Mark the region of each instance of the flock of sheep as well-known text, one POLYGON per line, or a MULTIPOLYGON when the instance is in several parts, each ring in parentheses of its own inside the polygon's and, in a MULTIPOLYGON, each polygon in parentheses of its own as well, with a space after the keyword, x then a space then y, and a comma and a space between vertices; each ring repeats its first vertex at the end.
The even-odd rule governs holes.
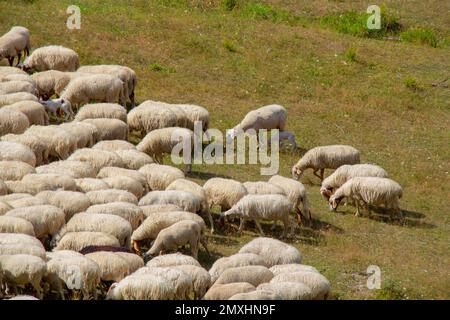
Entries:
MULTIPOLYGON (((137 74, 130 68, 116 65, 80 66, 78 56, 73 50, 57 46, 40 47, 30 54, 30 33, 25 27, 14 27, 0 38, 0 59, 7 58, 11 67, 0 67, 0 296, 9 297, 19 294, 18 287, 25 287, 39 298, 56 297, 63 299, 76 297, 95 298, 100 293, 110 299, 326 299, 330 293, 330 282, 314 267, 301 264, 301 255, 297 249, 279 240, 264 237, 253 239, 232 256, 217 259, 209 270, 205 270, 196 259, 201 245, 208 255, 206 222, 212 234, 216 225, 222 225, 233 216, 240 218, 239 233, 243 230, 246 221, 253 220, 262 235, 265 235, 259 221, 281 221, 284 227, 283 237, 295 227, 294 211, 299 222, 312 219, 306 188, 298 179, 309 167, 322 181, 321 192, 334 211, 343 199, 355 205, 359 215, 360 209, 382 204, 396 215, 401 215, 398 202, 402 195, 402 188, 379 166, 360 163, 360 152, 353 147, 340 145, 316 147, 308 151, 292 169, 293 178, 274 175, 268 181, 244 182, 216 177, 210 179, 202 186, 186 178, 191 169, 189 164, 184 171, 163 163, 163 156, 170 153, 175 143, 171 138, 175 129, 194 141, 194 123, 201 121, 203 132, 209 128, 209 113, 205 108, 194 105, 146 101, 135 107, 134 91, 137 85, 137 74), (127 141, 131 130, 144 137, 137 146, 127 141), (63 114, 66 122, 51 125, 49 120, 63 114), (187 246, 190 250, 190 257, 175 251, 187 246), (336 169, 333 174, 324 179, 324 169, 336 169), (214 220, 213 209, 220 207, 220 218, 214 220), (29 56, 21 63, 22 53, 29 56), (127 101, 132 109, 127 112, 127 101), (12 66, 17 56, 17 66, 12 66)), ((296 146, 293 133, 285 131, 287 112, 282 106, 270 105, 250 112, 241 123, 226 134, 231 140, 243 130, 281 129, 280 136, 296 146)), ((31 297, 18 295, 15 299, 31 297)))

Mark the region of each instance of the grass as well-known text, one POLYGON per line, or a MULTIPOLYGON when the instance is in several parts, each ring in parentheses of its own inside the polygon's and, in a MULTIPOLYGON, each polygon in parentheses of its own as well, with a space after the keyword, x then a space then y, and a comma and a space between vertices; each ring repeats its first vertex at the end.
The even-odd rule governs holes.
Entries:
MULTIPOLYGON (((136 95, 138 103, 148 99, 179 103, 194 103, 207 107, 211 115, 211 126, 223 131, 234 126, 248 111, 266 104, 276 103, 286 106, 289 114, 287 127, 296 134, 300 152, 283 151, 280 156, 280 175, 289 176, 291 167, 307 149, 320 145, 343 143, 353 145, 362 151, 362 161, 381 165, 405 188, 401 204, 405 214, 405 222, 394 224, 381 215, 354 217, 352 207, 343 207, 336 213, 331 212, 319 192, 319 181, 308 171, 302 179, 309 194, 314 220, 313 224, 302 226, 288 242, 301 249, 304 263, 317 267, 332 283, 333 298, 344 299, 449 299, 449 275, 450 212, 448 206, 450 159, 448 132, 450 125, 449 91, 446 87, 429 85, 448 78, 450 54, 447 46, 418 45, 405 41, 387 41, 355 36, 315 22, 318 18, 348 11, 365 12, 366 1, 330 1, 278 0, 258 1, 264 4, 263 9, 252 9, 249 15, 243 14, 245 3, 239 1, 232 11, 225 10, 219 0, 207 6, 207 2, 123 0, 118 1, 80 0, 82 22, 80 30, 69 30, 65 28, 67 6, 74 4, 69 0, 49 0, 30 3, 0 1, 0 29, 2 33, 14 25, 25 25, 31 30, 33 47, 59 43, 79 52, 81 64, 106 63, 127 65, 137 71, 139 82, 136 95), (365 272, 369 265, 378 265, 382 272, 382 290, 370 290, 365 286, 367 279, 365 272), (237 55, 224 48, 224 39, 229 39, 239 51, 237 55), (408 78, 414 79, 421 89, 416 91, 406 85, 408 78), (299 18, 286 21, 280 11, 299 18), (342 63, 344 59, 356 59, 357 63, 342 63), (164 72, 168 68, 177 72, 164 72)), ((391 1, 387 3, 398 15, 398 22, 408 28, 424 23, 441 38, 449 36, 445 1, 434 2, 437 8, 419 1, 391 1)), ((209 259, 201 251, 200 258, 203 265, 210 266, 215 258, 237 252, 242 245, 259 234, 250 222, 241 237, 237 236, 235 225, 219 231, 208 239, 213 258, 209 259)), ((269 179, 259 175, 259 165, 194 165, 190 179, 202 183, 216 174, 244 181, 269 179)), ((278 237, 282 229, 271 231, 267 223, 262 226, 269 236, 278 237)))
POLYGON ((425 28, 421 28, 419 27, 417 28, 411 29, 401 33, 401 39, 405 41, 415 43, 428 45, 435 48, 438 46, 439 42, 438 38, 436 34, 433 30, 425 28))

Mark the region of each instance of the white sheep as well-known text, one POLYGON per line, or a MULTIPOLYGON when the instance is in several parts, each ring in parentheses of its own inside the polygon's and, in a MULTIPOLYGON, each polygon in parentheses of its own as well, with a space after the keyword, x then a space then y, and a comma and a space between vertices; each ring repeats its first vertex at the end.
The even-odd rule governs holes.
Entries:
POLYGON ((36 157, 30 148, 24 145, 17 143, 4 141, 0 141, 0 161, 8 160, 9 161, 21 161, 29 164, 34 167, 36 164, 36 157))
POLYGON ((259 285, 256 290, 259 291, 268 291, 272 292, 276 294, 283 300, 312 300, 312 291, 308 286, 303 283, 299 282, 285 282, 278 282, 264 283, 259 285))
POLYGON ((146 217, 154 216, 156 214, 160 214, 164 212, 182 211, 182 208, 176 205, 172 204, 166 204, 158 205, 160 204, 156 205, 152 205, 144 206, 139 207, 141 208, 144 215, 146 217))
POLYGON ((37 137, 30 134, 25 133, 23 134, 8 134, 1 137, 0 140, 3 141, 17 143, 30 148, 34 155, 36 159, 36 165, 40 165, 48 160, 48 148, 47 144, 37 137))
POLYGON ((400 218, 402 214, 399 205, 399 200, 403 194, 403 189, 398 183, 388 178, 370 177, 356 177, 349 180, 345 183, 330 197, 329 202, 330 210, 336 210, 340 202, 344 198, 348 198, 354 201, 356 204, 357 209, 355 214, 356 216, 360 215, 360 208, 361 206, 367 209, 370 216, 371 212, 370 205, 383 205, 388 210, 393 211, 391 212, 400 218))
POLYGON ((49 125, 49 119, 47 114, 43 105, 37 102, 33 101, 20 101, 10 105, 2 107, 2 110, 13 110, 22 112, 28 119, 30 125, 49 125))
POLYGON ((29 32, 26 28, 22 27, 13 27, 5 34, 0 37, 0 60, 6 57, 11 67, 14 62, 15 57, 17 56, 18 60, 17 64, 19 64, 23 51, 25 54, 29 54, 30 45, 29 38, 29 32))
POLYGON ((168 127, 173 127, 177 125, 177 115, 173 111, 168 108, 161 108, 161 105, 155 104, 151 101, 146 101, 136 107, 127 114, 127 122, 129 126, 130 131, 137 131, 141 133, 147 133, 153 130, 168 127))
POLYGON ((201 199, 193 193, 187 191, 175 190, 169 190, 165 191, 153 191, 146 194, 139 202, 139 206, 142 206, 158 204, 174 204, 180 207, 185 211, 199 213, 201 209, 201 199))
POLYGON ((153 159, 145 153, 132 149, 128 150, 119 150, 115 151, 117 155, 121 158, 125 166, 125 168, 134 170, 138 170, 144 166, 148 164, 154 163, 153 159))
POLYGON ((290 213, 292 209, 292 204, 286 196, 277 194, 263 195, 254 195, 250 194, 240 199, 239 202, 227 211, 221 213, 221 219, 231 216, 239 216, 241 221, 240 222, 238 233, 242 233, 244 226, 246 220, 254 220, 261 234, 264 235, 262 228, 258 220, 282 221, 284 228, 282 236, 285 236, 288 228, 291 224, 290 217, 290 213))
POLYGON ((128 127, 126 123, 120 120, 116 119, 100 118, 95 119, 88 119, 81 121, 84 123, 88 123, 93 125, 97 128, 99 133, 98 140, 128 140, 128 127))
POLYGON ((179 253, 171 253, 173 254, 168 254, 162 255, 155 257, 146 263, 146 266, 151 267, 168 267, 180 265, 192 265, 196 266, 201 267, 200 263, 194 258, 191 256, 186 255, 179 253))
POLYGON ((27 254, 36 256, 46 260, 46 255, 44 247, 40 241, 35 237, 29 235, 16 233, 0 233, 0 255, 6 255, 27 254))
POLYGON ((93 167, 96 172, 98 172, 104 167, 123 167, 124 165, 121 158, 115 153, 110 151, 90 149, 91 148, 82 148, 84 149, 79 149, 74 152, 71 156, 66 159, 69 160, 74 160, 87 162, 93 167))
POLYGON ((201 123, 202 131, 205 132, 209 128, 210 116, 208 110, 203 107, 197 105, 187 104, 176 104, 177 107, 184 111, 184 113, 187 118, 186 127, 191 130, 194 130, 194 124, 197 122, 201 123))
POLYGON ((109 202, 111 203, 93 205, 86 210, 86 213, 95 214, 113 214, 121 217, 130 222, 133 230, 137 229, 144 220, 144 216, 141 208, 134 204, 127 202, 121 202, 117 200, 114 202, 109 202))
POLYGON ((80 149, 88 147, 92 147, 97 138, 98 134, 98 128, 91 124, 80 122, 66 122, 68 123, 63 123, 59 125, 60 128, 68 132, 76 138, 77 148, 80 149))
POLYGON ((30 125, 28 118, 21 112, 14 110, 0 108, 0 136, 8 134, 20 134, 26 131, 26 130, 30 125))
POLYGON ((80 251, 85 247, 94 245, 97 246, 107 246, 120 247, 119 240, 112 235, 101 232, 95 232, 82 231, 78 232, 68 232, 59 240, 58 245, 53 250, 67 250, 80 251))
MULTIPOLYGON (((89 178, 93 178, 96 176, 96 172, 92 166, 87 162, 72 160, 60 160, 42 166, 36 167, 36 173, 42 174, 45 173, 50 173, 70 176, 75 179, 89 178)), ((106 185, 105 189, 109 187, 106 185)))
POLYGON ((214 283, 214 285, 218 284, 222 284, 242 282, 246 282, 251 284, 256 287, 262 283, 270 282, 274 275, 267 267, 263 266, 251 265, 247 265, 249 266, 234 267, 226 269, 218 278, 214 283))
POLYGON ((282 273, 302 272, 306 271, 311 272, 315 272, 319 273, 319 271, 315 268, 311 266, 307 265, 299 264, 284 264, 280 265, 276 265, 271 267, 270 269, 275 276, 282 273))
POLYGON ((204 296, 207 291, 211 285, 211 277, 209 273, 204 268, 193 265, 179 265, 175 266, 171 266, 170 268, 179 270, 184 272, 192 278, 193 282, 194 299, 199 299, 204 296))
POLYGON ((275 185, 268 182, 260 181, 253 182, 251 181, 247 181, 249 182, 244 182, 243 184, 249 194, 261 195, 274 194, 285 195, 285 193, 283 189, 275 185))
POLYGON ((115 176, 102 179, 108 184, 108 185, 111 189, 124 190, 129 192, 136 196, 138 199, 141 198, 144 193, 144 188, 141 183, 137 180, 133 178, 126 176, 122 176, 118 175, 120 176, 115 176))
POLYGON ((75 179, 76 187, 77 185, 77 190, 81 192, 86 193, 91 191, 102 190, 110 189, 109 185, 101 179, 91 178, 77 178, 79 179, 75 179))
POLYGON ((22 101, 31 101, 38 102, 38 98, 34 95, 26 92, 18 92, 20 93, 5 94, 1 94, 0 92, 0 107, 13 104, 22 101))
POLYGON ((134 204, 138 204, 138 200, 136 196, 129 192, 124 190, 111 189, 101 190, 91 191, 85 194, 89 198, 92 205, 99 204, 105 204, 113 202, 128 202, 134 204))
POLYGON ((106 118, 117 119, 126 122, 127 120, 127 113, 126 109, 122 106, 118 104, 112 103, 97 103, 95 104, 87 104, 82 107, 79 111, 75 117, 75 120, 80 121, 87 119, 106 118))
POLYGON ((28 220, 21 218, 17 217, 5 216, 1 216, 0 214, 0 233, 20 233, 27 234, 34 237, 35 235, 33 226, 28 220))
POLYGON ((177 168, 165 165, 156 164, 155 162, 151 164, 145 165, 138 170, 140 172, 146 176, 148 185, 150 190, 164 190, 174 181, 181 178, 185 178, 184 172, 177 168))
POLYGON ((67 131, 58 126, 51 125, 49 126, 40 126, 34 125, 29 128, 26 132, 26 134, 30 134, 35 136, 39 138, 46 146, 47 151, 49 155, 55 157, 59 159, 67 159, 68 156, 76 150, 77 146, 77 140, 75 136, 67 131))
POLYGON ((208 290, 203 298, 205 300, 226 300, 237 294, 242 293, 253 292, 256 288, 252 284, 245 282, 239 282, 237 283, 218 284, 213 286, 208 290))
POLYGON ((20 161, 0 161, 0 180, 4 180, 15 181, 20 180, 27 174, 36 173, 35 168, 27 163, 20 161))
POLYGON ((91 148, 96 149, 111 151, 115 152, 119 150, 136 150, 136 147, 131 143, 127 141, 123 140, 104 140, 106 141, 101 141, 97 143, 91 148))
POLYGON ((263 237, 259 237, 249 242, 240 249, 238 253, 252 253, 260 255, 263 259, 266 266, 270 268, 275 265, 297 263, 301 263, 301 254, 298 249, 279 240, 271 238, 263 237))
POLYGON ((111 178, 119 176, 123 176, 128 177, 134 180, 139 182, 146 193, 148 191, 148 187, 147 182, 145 175, 138 171, 129 169, 114 167, 104 167, 98 172, 97 177, 98 178, 111 178))
POLYGON ((35 85, 27 81, 17 80, 12 80, 14 81, 0 82, 0 92, 2 92, 2 94, 9 94, 13 93, 26 92, 37 96, 38 92, 35 85))
POLYGON ((28 186, 29 191, 24 193, 29 193, 34 195, 42 191, 49 190, 61 190, 76 191, 76 185, 74 180, 71 176, 60 174, 37 174, 28 174, 24 176, 20 182, 28 186))
POLYGON ((328 200, 334 191, 335 191, 351 178, 358 177, 375 177, 388 178, 388 173, 384 169, 376 165, 370 164, 357 164, 353 165, 343 165, 336 169, 335 172, 323 180, 320 190, 321 194, 328 200))
POLYGON ((0 196, 5 195, 8 193, 8 187, 1 179, 0 181, 0 196))
POLYGON ((265 263, 262 257, 256 254, 250 253, 239 253, 226 257, 222 257, 215 261, 208 272, 211 276, 211 281, 214 283, 224 271, 230 268, 237 267, 253 265, 260 265, 264 266, 265 263))
POLYGON ((15 74, 24 75, 28 75, 27 73, 20 69, 16 67, 6 66, 0 66, 0 76, 7 76, 15 74))
POLYGON ((311 298, 315 300, 326 300, 330 293, 331 285, 327 278, 320 274, 321 273, 304 271, 304 272, 283 273, 276 276, 270 281, 271 283, 288 282, 298 282, 302 283, 306 286, 311 290, 311 298))
POLYGON ((70 82, 71 78, 68 73, 56 70, 49 70, 47 71, 32 73, 31 77, 34 81, 38 92, 38 96, 43 99, 48 99, 55 94, 61 93, 66 86, 70 82))
POLYGON ((7 299, 8 300, 39 300, 39 299, 33 296, 25 295, 20 295, 7 299))
POLYGON ((175 289, 172 283, 170 283, 165 277, 149 274, 143 274, 139 275, 131 275, 118 282, 111 285, 107 293, 106 299, 111 300, 170 300, 174 299, 175 289))
POLYGON ((258 291, 254 291, 246 293, 239 293, 235 295, 228 299, 229 300, 283 300, 281 296, 276 293, 273 292, 268 290, 256 290, 258 291))
POLYGON ((37 194, 36 198, 40 199, 46 202, 51 205, 55 206, 63 210, 65 216, 65 220, 68 221, 76 214, 85 211, 91 205, 88 197, 83 193, 71 191, 59 190, 55 191, 47 190, 48 191, 43 191, 37 194))
POLYGON ((45 201, 33 196, 29 196, 31 197, 25 197, 20 199, 9 201, 8 200, 8 205, 15 209, 18 208, 34 206, 39 205, 45 205, 49 204, 45 201))
POLYGON ((203 188, 205 192, 210 210, 211 210, 214 205, 220 206, 220 210, 223 211, 230 209, 234 205, 243 197, 247 195, 247 191, 241 182, 232 179, 216 178, 211 178, 204 184, 203 188))
POLYGON ((129 273, 128 263, 124 259, 112 252, 100 251, 87 254, 84 256, 96 262, 99 267, 100 271, 100 279, 103 281, 119 281, 126 277, 129 273))
POLYGON ((112 252, 116 255, 120 257, 126 261, 128 265, 129 272, 130 274, 134 272, 140 268, 144 267, 145 264, 143 259, 139 256, 135 254, 126 252, 112 252))
POLYGON ((77 53, 71 49, 60 46, 53 45, 49 46, 41 47, 33 51, 31 55, 25 59, 21 67, 25 71, 39 71, 53 70, 66 71, 76 71, 79 66, 79 58, 77 53))
POLYGON ((336 169, 342 165, 349 164, 356 164, 360 163, 360 152, 352 146, 344 145, 331 145, 327 146, 321 146, 313 148, 306 152, 304 156, 293 166, 292 171, 293 178, 297 180, 301 177, 305 170, 310 168, 313 170, 313 174, 322 180, 323 182, 325 169, 336 169), (320 175, 316 174, 320 169, 320 175))
POLYGON ((0 200, 0 216, 4 215, 7 212, 13 208, 9 205, 9 204, 5 202, 0 200))

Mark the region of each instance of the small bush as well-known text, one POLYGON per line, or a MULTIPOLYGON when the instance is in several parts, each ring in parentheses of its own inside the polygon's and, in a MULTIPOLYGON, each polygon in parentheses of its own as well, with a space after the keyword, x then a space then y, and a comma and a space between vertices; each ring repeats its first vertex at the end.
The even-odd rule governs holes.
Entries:
POLYGON ((428 45, 436 48, 438 45, 438 38, 432 29, 422 28, 418 27, 420 28, 414 28, 401 33, 400 38, 404 41, 428 45))
POLYGON ((416 79, 411 77, 406 77, 408 78, 404 79, 404 84, 406 88, 414 90, 418 90, 420 87, 416 79))
POLYGON ((401 288, 403 287, 397 282, 393 280, 389 279, 388 278, 382 288, 378 291, 376 295, 376 299, 385 300, 404 300, 408 298, 407 292, 405 288, 401 288))
POLYGON ((357 53, 356 52, 356 48, 352 46, 347 49, 344 54, 345 57, 348 62, 355 62, 356 60, 357 53))
POLYGON ((172 68, 165 67, 157 63, 151 63, 149 67, 152 71, 164 73, 172 73, 176 71, 172 68))
POLYGON ((230 52, 237 52, 237 49, 233 42, 230 40, 226 39, 222 41, 224 42, 222 43, 224 48, 228 50, 230 52))

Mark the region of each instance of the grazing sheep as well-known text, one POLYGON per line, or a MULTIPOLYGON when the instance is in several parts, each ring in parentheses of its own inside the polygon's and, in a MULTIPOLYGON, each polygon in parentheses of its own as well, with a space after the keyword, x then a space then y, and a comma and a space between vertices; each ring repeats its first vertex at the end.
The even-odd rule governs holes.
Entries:
POLYGON ((29 54, 30 49, 31 51, 30 32, 26 27, 20 26, 14 26, 9 30, 16 33, 18 33, 24 37, 26 41, 26 45, 24 50, 24 56, 30 55, 29 54))
POLYGON ((36 85, 36 88, 38 92, 38 96, 43 99, 48 99, 55 94, 60 94, 70 81, 71 77, 65 72, 54 70, 49 70, 42 72, 37 72, 32 74, 31 77, 34 81, 36 85))
POLYGON ((220 206, 220 210, 223 211, 230 209, 233 206, 243 197, 247 195, 247 191, 242 183, 232 179, 216 178, 211 178, 204 184, 203 188, 206 194, 207 199, 210 210, 211 210, 212 206, 216 205, 220 206))
POLYGON ((15 209, 18 208, 34 206, 39 205, 45 205, 49 204, 45 201, 36 197, 32 196, 28 197, 25 197, 20 199, 9 201, 8 203, 11 207, 15 209))
POLYGON ((9 202, 9 201, 13 201, 19 199, 33 197, 31 194, 25 193, 13 193, 11 194, 0 196, 0 201, 9 202))
POLYGON ((98 135, 98 129, 94 126, 86 123, 80 122, 70 122, 64 123, 59 125, 60 128, 68 132, 75 137, 77 149, 80 149, 93 146, 96 139, 98 135))
POLYGON ((14 255, 0 255, 0 271, 3 275, 3 282, 4 280, 10 289, 11 287, 16 294, 17 292, 17 285, 24 286, 27 284, 31 284, 35 290, 39 298, 43 298, 42 294, 43 290, 40 284, 43 277, 47 271, 46 264, 41 258, 32 255, 20 254, 14 255))
POLYGON ((78 178, 80 179, 75 179, 76 186, 78 191, 85 193, 92 191, 103 190, 110 189, 109 185, 104 181, 102 179, 90 178, 78 178))
POLYGON ((179 270, 184 272, 192 278, 193 282, 194 299, 199 299, 204 296, 207 291, 211 285, 211 277, 209 273, 204 268, 193 265, 179 265, 175 266, 171 266, 170 268, 179 270))
MULTIPOLYGON (((189 143, 189 150, 192 152, 189 156, 189 163, 186 163, 186 167, 185 172, 190 172, 192 165, 191 157, 193 151, 194 133, 189 129, 177 127, 170 127, 166 128, 156 129, 148 133, 136 147, 137 150, 145 153, 151 156, 157 163, 162 164, 164 154, 171 154, 174 147, 182 142, 185 149, 187 143, 189 143)), ((184 154, 185 150, 183 150, 183 158, 184 154)))
POLYGON ((38 93, 35 85, 27 81, 23 81, 19 80, 17 81, 0 82, 0 92, 2 92, 2 94, 9 94, 13 93, 26 92, 35 95, 38 93))
POLYGON ((79 66, 79 58, 77 53, 71 49, 60 46, 53 45, 49 46, 41 47, 33 51, 33 52, 30 56, 26 58, 22 65, 22 70, 29 72, 33 71, 37 71, 39 72, 48 70, 71 71, 76 71, 79 66))
POLYGON ((0 233, 0 255, 6 255, 27 254, 36 256, 46 260, 46 255, 45 250, 41 242, 35 237, 29 235, 16 233, 0 233))
POLYGON ((55 157, 59 159, 67 159, 70 154, 76 150, 77 146, 77 140, 75 136, 67 131, 58 126, 38 126, 34 125, 29 128, 26 132, 26 134, 31 134, 42 140, 45 145, 49 156, 55 157))
POLYGON ((330 197, 329 202, 330 210, 335 211, 343 198, 349 198, 355 202, 357 207, 356 216, 360 215, 360 208, 361 206, 367 209, 370 216, 371 212, 370 205, 379 205, 383 204, 386 209, 392 211, 396 216, 401 217, 402 214, 399 205, 399 200, 403 194, 403 189, 398 183, 388 178, 370 177, 356 177, 349 180, 345 183, 330 197))
POLYGON ((139 182, 146 193, 148 191, 148 187, 147 182, 145 175, 138 171, 134 170, 115 167, 104 167, 98 172, 97 177, 105 179, 106 178, 111 178, 119 176, 122 176, 127 177, 139 182))
POLYGON ((0 233, 21 233, 29 235, 34 237, 35 235, 33 225, 28 221, 22 218, 17 217, 5 216, 1 216, 0 214, 0 233))
POLYGON ((134 204, 127 202, 122 202, 119 201, 115 202, 109 202, 111 203, 93 205, 86 210, 86 213, 95 214, 113 214, 121 217, 130 222, 133 230, 137 229, 144 220, 144 216, 141 208, 134 204))
POLYGON ((30 148, 24 145, 17 143, 5 141, 0 141, 0 161, 21 161, 27 163, 35 168, 36 162, 36 157, 30 148))
POLYGON ((96 144, 91 148, 96 149, 111 151, 115 152, 119 150, 135 150, 136 148, 133 144, 127 141, 123 140, 108 140, 104 141, 101 141, 96 144))
POLYGON ((124 190, 129 192, 135 195, 138 199, 141 198, 144 193, 144 189, 142 185, 138 180, 131 178, 127 176, 116 176, 112 177, 104 178, 103 181, 104 181, 108 184, 111 189, 124 190))
POLYGON ((327 146, 321 146, 311 149, 293 166, 292 171, 293 178, 297 180, 301 177, 305 170, 309 168, 313 169, 313 174, 322 180, 323 182, 325 169, 336 169, 341 166, 347 164, 356 164, 360 163, 360 152, 353 147, 346 145, 331 145, 327 146), (320 171, 320 175, 316 174, 319 169, 320 171))
POLYGON ((200 212, 201 206, 201 199, 193 193, 185 191, 177 190, 169 190, 165 191, 153 191, 146 194, 139 202, 139 206, 153 205, 158 204, 174 204, 182 208, 183 211, 186 211, 196 213, 200 212))
POLYGON ((0 66, 0 76, 6 76, 15 74, 24 75, 28 75, 27 73, 16 67, 6 66, 0 66))
POLYGON ((245 196, 236 204, 232 208, 225 212, 221 213, 221 220, 229 216, 233 216, 238 215, 240 218, 240 225, 238 233, 242 233, 245 222, 248 219, 253 219, 261 234, 261 235, 265 235, 259 222, 261 220, 282 221, 284 228, 282 236, 286 235, 287 230, 291 223, 289 215, 292 209, 292 204, 286 196, 277 194, 261 195, 254 195, 250 194, 245 196))
POLYGON ((75 121, 82 121, 88 119, 106 118, 122 120, 125 124, 127 121, 127 113, 126 109, 122 106, 118 104, 114 103, 97 103, 95 104, 86 104, 80 109, 75 117, 75 121))
POLYGON ((328 200, 336 189, 340 187, 346 182, 352 178, 357 177, 373 177, 388 178, 388 173, 384 169, 376 165, 370 164, 356 164, 354 165, 343 165, 337 168, 335 172, 323 180, 320 190, 321 194, 328 200))
POLYGON ((275 276, 282 273, 305 272, 303 271, 314 272, 320 273, 319 272, 316 268, 308 265, 298 264, 283 264, 281 265, 276 265, 270 268, 270 269, 275 276))
POLYGON ((243 184, 249 194, 259 195, 276 194, 281 195, 285 195, 285 193, 283 189, 275 185, 268 182, 259 181, 255 182, 247 181, 249 182, 244 182, 243 184))
POLYGON ((83 193, 78 192, 61 190, 53 191, 47 190, 49 191, 43 191, 37 194, 36 198, 40 199, 46 202, 51 205, 55 206, 63 210, 65 216, 65 220, 68 221, 76 214, 85 211, 90 205, 90 201, 88 197, 83 193))
POLYGON ((112 252, 100 251, 99 252, 89 253, 84 256, 96 262, 99 267, 100 271, 100 279, 103 281, 119 281, 126 277, 129 273, 128 263, 123 259, 119 256, 112 252))
POLYGON ((89 198, 92 205, 101 204, 105 204, 113 202, 128 202, 134 204, 138 204, 138 200, 136 196, 129 192, 124 190, 108 189, 104 190, 91 191, 85 194, 89 198))
POLYGON ((256 288, 252 284, 245 282, 238 282, 240 283, 235 283, 219 284, 212 286, 206 293, 203 298, 205 300, 226 300, 237 294, 242 293, 253 292, 256 288))
POLYGON ((229 300, 282 300, 282 297, 276 293, 273 292, 268 290, 256 290, 258 291, 254 291, 246 293, 239 293, 235 295, 228 299, 229 300))
POLYGON ((42 191, 49 190, 64 190, 75 191, 77 187, 73 178, 67 175, 57 174, 35 174, 28 174, 24 176, 20 182, 28 186, 29 191, 25 191, 24 193, 29 193, 34 195, 42 191))
POLYGON ((227 257, 223 257, 216 260, 209 270, 209 274, 211 275, 211 280, 213 284, 224 271, 230 268, 254 265, 258 265, 265 266, 263 258, 256 254, 250 253, 239 253, 227 257))
POLYGON ((107 293, 106 299, 109 300, 170 300, 174 299, 175 289, 172 283, 171 283, 164 277, 151 274, 143 274, 139 275, 131 275, 118 282, 111 285, 107 293))
POLYGON ((164 190, 174 181, 178 179, 185 178, 184 173, 179 169, 174 167, 153 163, 141 167, 138 171, 145 175, 147 180, 148 185, 150 190, 164 190))
POLYGON ((252 253, 260 255, 263 259, 266 266, 270 268, 275 265, 284 264, 301 263, 301 255, 298 249, 281 241, 275 239, 264 237, 259 237, 249 242, 240 249, 238 253, 252 253))
POLYGON ((78 232, 68 232, 59 240, 58 245, 53 250, 67 250, 80 251, 85 247, 94 245, 97 246, 111 246, 120 247, 119 240, 112 235, 101 232, 95 232, 82 231, 78 232))
POLYGON ((129 150, 119 150, 115 151, 117 155, 121 158, 124 164, 125 168, 133 170, 138 170, 144 166, 148 164, 150 164, 154 163, 153 159, 145 153, 132 149, 129 150))
POLYGON ((128 127, 126 123, 120 120, 116 119, 100 118, 95 119, 88 119, 81 121, 84 123, 88 123, 93 125, 97 128, 99 133, 98 140, 128 140, 128 127))
POLYGON ((195 122, 200 122, 202 127, 202 131, 205 132, 209 127, 210 118, 208 110, 203 107, 195 105, 187 104, 176 104, 175 106, 181 109, 184 113, 186 117, 186 128, 191 129, 189 130, 194 130, 194 126, 195 122))
POLYGON ((146 263, 146 266, 151 267, 168 267, 180 265, 192 265, 196 266, 201 267, 201 266, 197 260, 190 256, 181 254, 182 253, 174 253, 170 254, 167 254, 155 257, 146 263))
POLYGON ((28 118, 21 112, 9 109, 0 108, 0 136, 8 134, 20 134, 26 131, 26 130, 30 125, 28 118))
POLYGON ((257 291, 268 291, 272 292, 276 294, 283 300, 312 300, 312 293, 310 288, 304 284, 300 282, 276 282, 274 283, 265 283, 261 284, 257 287, 257 291))
POLYGON ((104 167, 123 167, 124 165, 120 157, 115 153, 110 151, 90 149, 91 148, 82 148, 84 149, 79 149, 74 152, 67 160, 75 160, 80 161, 87 162, 93 167, 96 172, 98 172, 104 167))
POLYGON ((127 114, 127 122, 129 126, 130 131, 137 131, 145 134, 153 130, 169 127, 173 127, 177 125, 177 115, 171 110, 167 108, 162 108, 160 104, 155 104, 151 101, 146 101, 136 107, 127 114))
POLYGON ((22 101, 31 101, 38 102, 38 98, 34 95, 29 93, 23 92, 8 94, 2 94, 0 91, 0 107, 1 107, 13 104, 22 101))
POLYGON ((298 282, 302 283, 308 287, 311 291, 311 298, 314 300, 326 300, 330 292, 331 286, 329 281, 322 275, 320 273, 304 271, 305 272, 283 273, 276 276, 270 281, 271 283, 288 282, 298 282))
MULTIPOLYGON (((59 161, 56 161, 36 168, 36 173, 41 174, 50 173, 69 176, 75 179, 89 178, 93 178, 96 176, 96 172, 92 166, 87 162, 78 161, 74 160, 63 160, 59 161)), ((109 188, 106 185, 105 188, 109 188)))
POLYGON ((145 102, 147 105, 158 106, 162 109, 164 109, 172 111, 176 116, 176 122, 175 126, 177 127, 181 127, 185 128, 187 124, 187 116, 185 112, 175 104, 171 104, 159 101, 153 101, 149 100, 145 102))
POLYGON ((36 86, 36 83, 32 77, 25 73, 15 73, 7 74, 3 75, 0 70, 0 82, 19 81, 24 81, 36 86))
POLYGON ((0 161, 0 180, 5 180, 14 181, 21 180, 24 176, 28 174, 35 173, 35 168, 27 163, 19 161, 0 161))
POLYGON ((277 175, 270 177, 268 182, 279 187, 284 190, 285 194, 291 202, 297 214, 298 220, 301 221, 302 211, 300 208, 300 204, 303 204, 303 210, 304 214, 308 216, 310 220, 312 219, 310 209, 309 199, 307 194, 306 189, 302 183, 296 180, 284 177, 277 175))
POLYGON ((48 154, 47 145, 37 137, 32 135, 25 132, 24 134, 8 134, 1 137, 0 140, 2 141, 18 143, 27 147, 29 147, 34 154, 36 159, 36 165, 40 165, 45 162, 46 162, 48 158, 48 154))
POLYGON ((0 37, 0 61, 4 58, 8 58, 9 66, 13 66, 14 60, 17 55, 17 64, 19 64, 23 51, 26 55, 29 51, 30 47, 29 36, 29 32, 26 28, 22 27, 13 27, 5 34, 0 37))
POLYGON ((7 203, 3 201, 0 201, 0 216, 4 215, 4 214, 12 209, 12 207, 7 203))
POLYGON ((34 228, 35 236, 39 239, 41 239, 48 235, 53 237, 65 223, 65 219, 64 212, 60 209, 54 206, 48 205, 39 205, 35 206, 25 207, 13 209, 9 211, 5 214, 6 216, 23 218, 28 221, 32 224, 34 228))
POLYGON ((161 205, 157 205, 141 206, 142 211, 145 217, 148 217, 156 215, 154 214, 159 214, 165 212, 169 212, 182 211, 182 208, 176 205, 170 204, 163 204, 161 205))
POLYGON ((33 101, 20 101, 10 105, 2 107, 2 110, 13 110, 18 111, 22 113, 26 116, 28 120, 30 125, 49 125, 49 119, 45 109, 43 105, 37 102, 33 101))
POLYGON ((214 283, 214 285, 219 284, 223 284, 241 282, 246 282, 251 284, 256 287, 262 283, 270 282, 274 276, 272 272, 268 268, 263 266, 249 265, 250 266, 235 267, 226 269, 223 272, 214 283))
POLYGON ((130 274, 134 272, 140 268, 144 267, 145 264, 143 259, 139 256, 135 254, 127 252, 114 252, 114 254, 120 257, 126 261, 128 265, 129 272, 130 274))

